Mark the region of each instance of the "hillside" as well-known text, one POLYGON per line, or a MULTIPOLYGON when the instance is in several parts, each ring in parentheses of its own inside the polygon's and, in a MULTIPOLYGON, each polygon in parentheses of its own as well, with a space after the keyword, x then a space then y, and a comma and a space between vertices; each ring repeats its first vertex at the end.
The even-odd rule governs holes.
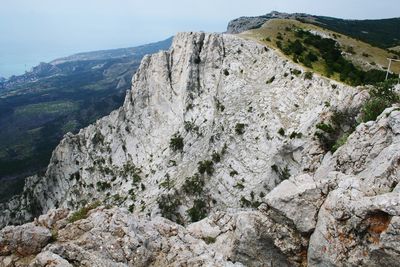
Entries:
POLYGON ((144 55, 168 48, 171 43, 171 38, 164 41, 134 48, 121 49, 82 53, 48 63, 42 63, 23 75, 0 81, 0 180, 2 185, 0 189, 0 202, 18 193, 22 190, 24 178, 44 169, 50 158, 52 152, 67 131, 75 133, 80 129, 94 122, 99 118, 108 114, 122 104, 126 91, 130 86, 132 76, 138 67, 144 55))
POLYGON ((346 35, 355 39, 358 39, 377 47, 386 48, 391 48, 400 45, 400 18, 396 18, 373 20, 346 20, 338 18, 318 16, 301 13, 288 14, 274 11, 265 15, 254 17, 243 17, 232 20, 228 25, 227 32, 230 33, 237 33, 261 27, 266 21, 273 19, 288 19, 297 20, 304 23, 313 24, 322 28, 346 35))
POLYGON ((396 89, 383 87, 376 90, 349 86, 316 74, 309 75, 306 68, 292 62, 270 47, 235 35, 199 33, 180 33, 175 37, 170 50, 144 57, 121 107, 76 134, 67 134, 54 151, 46 172, 28 178, 23 194, 0 206, 0 226, 25 223, 42 214, 34 223, 6 227, 0 231, 0 262, 7 262, 45 266, 46 262, 53 262, 67 266, 87 264, 91 266, 287 266, 397 266, 399 255, 399 158, 400 114, 396 89), (380 100, 388 100, 389 96, 393 98, 385 107, 370 118, 370 104, 380 100))
MULTIPOLYGON (((293 61, 302 64, 310 70, 335 79, 352 85, 371 84, 383 81, 386 75, 386 68, 388 63, 387 58, 396 56, 386 50, 371 45, 344 35, 311 24, 305 23, 292 19, 270 19, 259 28, 242 32, 242 36, 256 40, 260 42, 274 47, 279 50, 293 61)), ((397 74, 400 73, 400 64, 394 63, 391 68, 391 71, 397 74)), ((394 79, 396 75, 391 75, 394 79)))

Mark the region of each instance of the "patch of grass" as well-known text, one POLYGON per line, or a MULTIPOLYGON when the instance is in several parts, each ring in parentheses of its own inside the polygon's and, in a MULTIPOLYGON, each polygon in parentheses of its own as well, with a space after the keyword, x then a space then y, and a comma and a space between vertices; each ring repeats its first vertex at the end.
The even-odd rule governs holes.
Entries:
POLYGON ((71 223, 75 222, 79 220, 86 219, 89 211, 94 209, 100 206, 101 205, 100 201, 96 201, 76 211, 68 218, 68 222, 71 223))

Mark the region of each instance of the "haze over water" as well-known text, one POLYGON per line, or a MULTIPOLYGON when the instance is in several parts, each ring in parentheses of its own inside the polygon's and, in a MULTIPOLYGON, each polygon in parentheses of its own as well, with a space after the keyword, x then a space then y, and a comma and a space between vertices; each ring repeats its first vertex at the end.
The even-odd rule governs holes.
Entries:
POLYGON ((353 19, 366 19, 398 17, 398 0, 387 0, 383 1, 369 0, 339 0, 335 1, 327 0, 273 0, 269 1, 261 0, 206 0, 200 1, 172 0, 168 1, 158 0, 143 1, 135 0, 58 0, 10 0, 1 2, 0 13, 0 76, 7 76, 20 74, 41 62, 47 62, 57 58, 80 52, 135 46, 165 39, 180 31, 196 31, 219 32, 225 31, 228 22, 232 19, 242 16, 254 16, 268 13, 274 10, 291 13, 297 12, 353 19))

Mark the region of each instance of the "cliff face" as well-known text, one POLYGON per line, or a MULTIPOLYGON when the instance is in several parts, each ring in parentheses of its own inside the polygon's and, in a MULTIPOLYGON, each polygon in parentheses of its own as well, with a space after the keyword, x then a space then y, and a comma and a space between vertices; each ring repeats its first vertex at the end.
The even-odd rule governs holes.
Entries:
MULTIPOLYGON (((315 124, 333 108, 342 109, 358 105, 363 97, 355 89, 338 84, 335 90, 331 85, 331 81, 317 77, 307 80, 299 67, 283 59, 275 52, 253 42, 228 35, 197 33, 183 33, 176 36, 171 50, 146 57, 134 78, 132 90, 127 94, 123 107, 74 135, 67 135, 54 152, 45 177, 29 177, 23 197, 12 201, 9 205, 23 211, 27 207, 24 217, 15 214, 16 222, 25 220, 55 207, 76 208, 98 199, 106 199, 110 202, 117 193, 120 206, 136 205, 135 211, 145 213, 156 213, 156 198, 175 189, 179 191, 186 179, 197 174, 200 161, 212 166, 213 172, 200 175, 204 181, 203 198, 211 209, 239 208, 241 197, 261 201, 260 195, 266 194, 281 181, 279 171, 286 169, 288 174, 295 175, 303 170, 313 171, 319 165, 323 152, 314 140, 315 124), (183 138, 183 149, 175 151, 169 145, 174 136, 183 138), (220 159, 209 163, 217 153, 220 159)), ((185 201, 181 213, 191 205, 192 198, 185 196, 185 201)), ((1 218, 6 224, 8 211, 3 208, 1 218)))
POLYGON ((170 51, 162 52, 144 58, 122 107, 75 135, 67 135, 54 152, 46 174, 28 178, 23 195, 0 207, 0 225, 25 222, 42 213, 49 213, 33 225, 5 228, 0 236, 0 260, 19 261, 13 254, 18 247, 24 247, 23 240, 13 239, 13 232, 21 231, 20 227, 41 227, 58 231, 61 239, 43 249, 48 233, 41 228, 44 237, 33 254, 41 253, 34 259, 38 267, 43 257, 77 263, 89 262, 91 266, 102 266, 101 262, 139 266, 188 264, 273 266, 310 265, 342 265, 349 260, 355 264, 379 264, 379 255, 384 255, 389 266, 398 255, 398 204, 399 194, 396 186, 399 179, 397 171, 399 120, 400 112, 390 108, 378 121, 360 125, 344 146, 333 154, 324 152, 314 135, 317 123, 330 117, 333 111, 357 111, 368 95, 357 88, 348 87, 318 76, 310 77, 298 66, 286 60, 275 51, 251 41, 225 34, 181 33, 176 36, 170 51), (68 224, 65 209, 73 210, 97 201, 116 207, 110 209, 100 208, 93 211, 87 219, 68 224), (93 245, 93 240, 115 243, 108 254, 93 245), (132 243, 132 238, 139 241, 136 249, 123 247, 132 243), (160 218, 160 214, 185 226, 160 218), (52 223, 46 223, 49 217, 55 218, 52 223), (201 222, 189 223, 204 218, 201 222))

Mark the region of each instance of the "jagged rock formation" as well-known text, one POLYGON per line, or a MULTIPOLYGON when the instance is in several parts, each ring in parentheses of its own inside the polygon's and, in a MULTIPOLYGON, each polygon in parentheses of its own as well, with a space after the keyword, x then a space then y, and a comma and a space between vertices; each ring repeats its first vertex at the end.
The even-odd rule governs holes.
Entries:
POLYGON ((395 266, 399 253, 399 196, 398 179, 400 112, 397 108, 387 109, 377 121, 359 125, 346 143, 333 154, 325 153, 314 136, 316 124, 329 117, 334 110, 356 113, 369 94, 359 88, 352 88, 315 75, 311 78, 298 66, 286 60, 273 50, 251 41, 225 34, 181 33, 176 36, 171 50, 146 57, 133 80, 133 86, 121 108, 75 135, 67 135, 54 152, 46 174, 28 178, 23 194, 0 208, 0 225, 25 222, 42 213, 48 214, 25 226, 9 226, 0 231, 0 261, 4 264, 43 266, 51 260, 62 266, 79 265, 102 266, 242 266, 311 266, 380 265, 395 266), (67 209, 74 210, 97 200, 114 208, 101 207, 90 212, 88 218, 72 222, 67 209), (28 253, 17 254, 27 243, 16 234, 23 229, 41 232, 41 237, 28 253), (161 218, 160 214, 183 225, 161 218))
MULTIPOLYGON (((110 203, 116 199, 119 205, 136 207, 135 211, 143 213, 155 213, 159 195, 179 190, 189 177, 198 176, 205 185, 200 197, 211 210, 238 208, 251 202, 261 201, 261 196, 275 187, 285 176, 294 175, 304 170, 315 171, 324 153, 314 139, 315 125, 334 108, 340 110, 357 108, 365 97, 354 88, 335 83, 320 77, 306 79, 300 68, 281 57, 276 52, 254 42, 228 35, 197 33, 184 33, 176 36, 171 51, 158 53, 145 58, 134 78, 132 90, 127 94, 123 107, 75 135, 67 135, 54 152, 45 176, 28 178, 23 196, 8 203, 9 208, 2 209, 0 219, 3 223, 12 222, 23 222, 52 208, 76 208, 98 199, 107 199, 110 203), (174 135, 183 138, 183 149, 175 151, 169 146, 174 135), (199 174, 198 166, 200 162, 212 169, 203 174, 199 174), (213 154, 220 158, 212 163, 213 154), (19 210, 15 215, 12 211, 19 210)), ((192 206, 193 197, 184 195, 180 212, 186 222, 185 210, 192 206)))

